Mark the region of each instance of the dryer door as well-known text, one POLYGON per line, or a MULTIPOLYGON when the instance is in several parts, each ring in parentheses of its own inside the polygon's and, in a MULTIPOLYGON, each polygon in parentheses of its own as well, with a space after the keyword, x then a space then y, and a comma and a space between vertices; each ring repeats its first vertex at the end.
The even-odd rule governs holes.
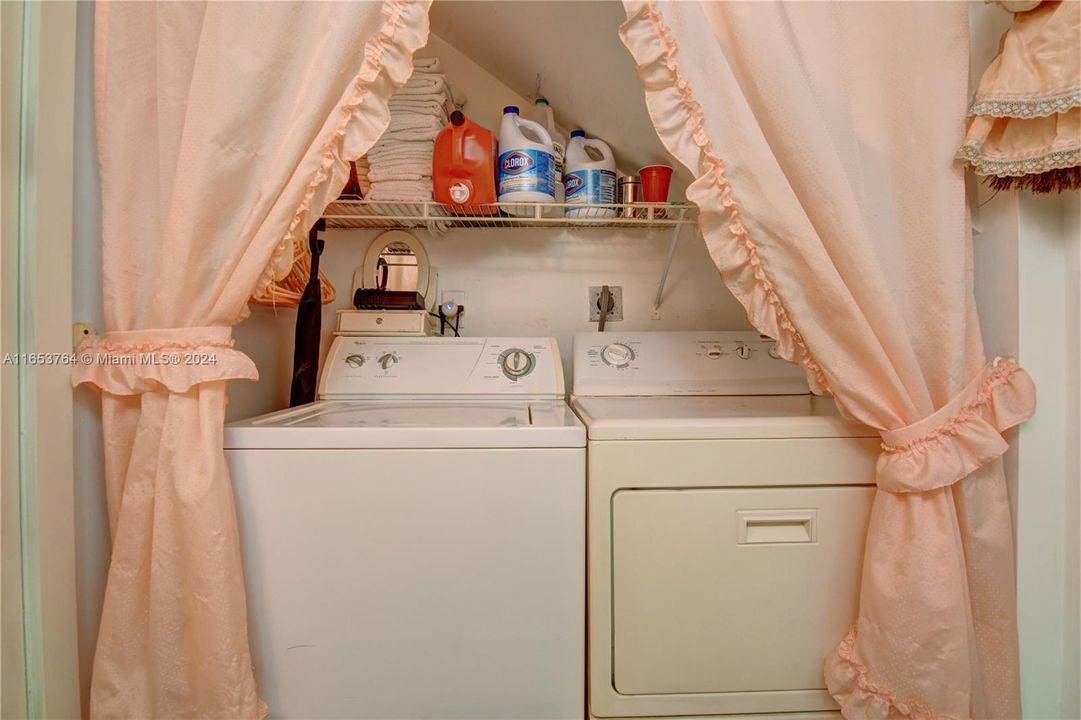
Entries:
POLYGON ((612 498, 612 575, 613 686, 621 696, 711 694, 716 702, 727 693, 730 702, 722 702, 727 712, 828 709, 837 707, 823 690, 822 660, 845 635, 856 617, 863 544, 874 487, 850 486, 813 487, 652 489, 620 489, 612 498))

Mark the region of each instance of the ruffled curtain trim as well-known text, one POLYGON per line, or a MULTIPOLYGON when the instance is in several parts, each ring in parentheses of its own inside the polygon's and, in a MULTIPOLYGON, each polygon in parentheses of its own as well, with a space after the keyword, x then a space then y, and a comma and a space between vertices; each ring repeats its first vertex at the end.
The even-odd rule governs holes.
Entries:
POLYGON ((759 332, 775 339, 778 353, 785 359, 803 366, 814 391, 820 394, 831 394, 824 371, 813 358, 778 294, 741 219, 741 212, 725 174, 725 165, 714 149, 704 127, 704 114, 676 60, 678 47, 652 0, 632 8, 628 2, 628 18, 620 27, 621 39, 637 62, 637 71, 643 80, 647 107, 662 142, 697 178, 686 194, 700 208, 700 226, 704 236, 716 242, 710 247, 726 285, 744 307, 751 323, 759 332))
POLYGON ((840 707, 841 713, 845 718, 864 720, 897 720, 904 718, 911 720, 967 720, 950 715, 936 714, 925 705, 916 701, 900 701, 892 691, 872 681, 868 668, 856 658, 855 648, 857 637, 857 628, 853 627, 843 641, 825 660, 824 673, 829 692, 840 707))
POLYGON ((1081 89, 1073 87, 1058 91, 1054 91, 1042 96, 977 95, 968 112, 969 117, 980 115, 995 117, 1006 117, 1023 119, 1048 116, 1065 112, 1075 107, 1081 106, 1081 89))
POLYGON ((321 162, 307 185, 301 201, 294 213, 286 231, 275 248, 255 287, 253 297, 261 297, 273 281, 282 279, 288 274, 294 255, 294 245, 344 187, 350 172, 349 162, 362 156, 386 130, 390 119, 388 104, 392 92, 407 82, 413 70, 412 55, 427 43, 428 11, 432 0, 391 0, 383 4, 382 13, 384 21, 380 29, 365 45, 363 63, 352 83, 352 91, 335 110, 339 117, 337 126, 320 151, 321 162), (382 95, 369 92, 376 84, 389 86, 389 91, 382 95))
POLYGON ((232 328, 225 326, 111 332, 84 340, 76 351, 76 362, 72 380, 73 386, 89 383, 110 394, 124 396, 164 390, 182 394, 200 383, 236 379, 258 380, 258 372, 252 360, 233 347, 232 328))
POLYGON ((1077 148, 1053 151, 1031 157, 1017 158, 997 158, 983 154, 979 146, 967 143, 958 150, 957 158, 963 160, 972 166, 978 176, 1017 177, 1076 167, 1081 164, 1081 148, 1077 148))
POLYGON ((977 175, 998 178, 1021 178, 1059 171, 1069 171, 1081 165, 1081 107, 1074 107, 1064 112, 1022 119, 981 115, 970 118, 965 139, 956 156, 972 166, 977 175))
POLYGON ((953 484, 1004 453, 1009 448, 1001 433, 1033 416, 1035 406, 1035 387, 1027 373, 1012 360, 997 358, 985 366, 955 398, 927 418, 906 427, 882 433, 882 451, 877 464, 877 481, 879 488, 891 492, 921 492, 953 484))

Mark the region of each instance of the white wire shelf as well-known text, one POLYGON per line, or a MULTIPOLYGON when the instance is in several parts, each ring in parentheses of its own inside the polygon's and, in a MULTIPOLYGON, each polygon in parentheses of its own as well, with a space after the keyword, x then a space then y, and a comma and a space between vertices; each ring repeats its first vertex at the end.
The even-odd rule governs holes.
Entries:
POLYGON ((697 223, 697 207, 691 204, 663 203, 646 203, 602 205, 578 205, 554 203, 507 203, 464 207, 431 202, 354 200, 338 199, 328 206, 323 216, 328 228, 425 228, 434 232, 442 232, 452 228, 471 228, 482 229, 520 227, 572 228, 607 228, 672 229, 697 223))

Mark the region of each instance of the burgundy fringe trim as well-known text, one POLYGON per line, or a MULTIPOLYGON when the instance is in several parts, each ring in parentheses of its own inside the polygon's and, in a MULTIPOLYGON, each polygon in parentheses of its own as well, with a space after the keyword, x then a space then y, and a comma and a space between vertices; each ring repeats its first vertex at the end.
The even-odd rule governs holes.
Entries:
POLYGON ((1041 173, 1018 176, 987 176, 986 183, 994 190, 1006 190, 1026 188, 1035 193, 1060 193, 1064 191, 1081 189, 1081 167, 1076 167, 1053 169, 1041 173))

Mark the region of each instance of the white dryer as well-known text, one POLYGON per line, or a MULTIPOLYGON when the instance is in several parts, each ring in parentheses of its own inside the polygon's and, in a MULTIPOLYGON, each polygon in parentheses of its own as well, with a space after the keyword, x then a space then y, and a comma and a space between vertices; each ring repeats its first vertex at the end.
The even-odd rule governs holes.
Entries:
POLYGON ((874 470, 880 442, 873 430, 841 419, 832 400, 811 396, 801 370, 771 355, 773 343, 754 333, 708 332, 588 333, 575 337, 573 405, 588 430, 589 706, 593 718, 716 716, 793 713, 783 718, 839 718, 823 681, 822 662, 855 620, 865 530, 874 492, 874 470))
POLYGON ((585 429, 566 405, 560 353, 553 338, 367 338, 342 336, 331 347, 315 403, 226 426, 226 456, 234 483, 245 571, 255 674, 274 718, 581 719, 584 707, 585 647, 585 429))

